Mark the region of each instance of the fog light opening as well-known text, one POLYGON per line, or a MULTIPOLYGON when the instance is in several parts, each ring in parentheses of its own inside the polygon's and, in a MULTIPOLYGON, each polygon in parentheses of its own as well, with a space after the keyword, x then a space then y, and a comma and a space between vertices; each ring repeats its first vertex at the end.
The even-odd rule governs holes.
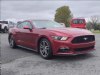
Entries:
POLYGON ((59 50, 59 52, 68 52, 69 51, 69 47, 61 47, 59 50))

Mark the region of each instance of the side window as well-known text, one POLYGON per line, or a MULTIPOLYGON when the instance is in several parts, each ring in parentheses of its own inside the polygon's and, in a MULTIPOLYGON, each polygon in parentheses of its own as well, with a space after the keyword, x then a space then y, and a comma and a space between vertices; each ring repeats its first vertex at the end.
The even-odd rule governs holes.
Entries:
POLYGON ((32 24, 29 22, 27 22, 27 23, 30 28, 33 28, 32 24))
POLYGON ((31 26, 30 22, 24 22, 23 24, 23 28, 25 26, 29 26, 27 27, 32 28, 32 24, 31 26))
POLYGON ((24 23, 21 23, 17 25, 18 28, 22 28, 23 24, 24 23))
POLYGON ((83 20, 79 20, 80 25, 81 24, 84 23, 83 20))
POLYGON ((28 22, 23 22, 19 24, 18 23, 17 27, 23 29, 24 26, 28 26, 28 27, 32 28, 32 25, 28 22))
POLYGON ((23 28, 25 26, 27 26, 27 22, 23 22, 22 27, 23 28))
POLYGON ((78 20, 73 20, 73 24, 78 24, 78 20))

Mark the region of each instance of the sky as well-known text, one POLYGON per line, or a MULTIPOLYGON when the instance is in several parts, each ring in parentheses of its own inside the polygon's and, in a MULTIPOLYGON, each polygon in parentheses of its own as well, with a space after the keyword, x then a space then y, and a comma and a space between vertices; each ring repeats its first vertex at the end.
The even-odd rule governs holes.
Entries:
POLYGON ((45 19, 54 20, 54 16, 56 12, 56 9, 62 6, 69 6, 70 9, 74 17, 81 17, 87 19, 91 18, 90 17, 95 15, 100 16, 100 1, 98 0, 82 0, 84 1, 80 0, 47 0, 49 1, 45 0, 37 0, 39 1, 35 0, 1 0, 0 3, 0 16, 1 14, 0 18, 1 20, 14 19, 20 20, 25 19, 23 20, 30 19, 45 19))

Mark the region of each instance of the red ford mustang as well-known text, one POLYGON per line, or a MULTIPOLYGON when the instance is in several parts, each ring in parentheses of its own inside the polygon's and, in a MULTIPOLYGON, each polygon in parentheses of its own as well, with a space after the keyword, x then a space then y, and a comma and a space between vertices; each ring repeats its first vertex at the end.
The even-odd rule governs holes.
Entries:
POLYGON ((61 25, 58 23, 53 21, 47 20, 28 20, 24 21, 18 24, 16 27, 9 30, 9 34, 8 38, 10 46, 10 47, 14 48, 18 46, 23 47, 28 49, 33 50, 40 53, 41 56, 46 59, 50 58, 54 55, 73 55, 84 54, 94 50, 96 49, 94 49, 95 45, 95 36, 89 31, 85 29, 71 28, 66 28, 61 25))

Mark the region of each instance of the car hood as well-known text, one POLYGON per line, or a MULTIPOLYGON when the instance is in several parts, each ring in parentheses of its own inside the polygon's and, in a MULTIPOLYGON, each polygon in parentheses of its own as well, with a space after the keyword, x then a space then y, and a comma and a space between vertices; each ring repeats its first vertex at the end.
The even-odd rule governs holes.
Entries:
POLYGON ((51 28, 53 29, 48 29, 49 31, 56 34, 57 35, 64 35, 62 34, 72 36, 76 36, 89 35, 93 35, 89 30, 76 28, 51 28))

